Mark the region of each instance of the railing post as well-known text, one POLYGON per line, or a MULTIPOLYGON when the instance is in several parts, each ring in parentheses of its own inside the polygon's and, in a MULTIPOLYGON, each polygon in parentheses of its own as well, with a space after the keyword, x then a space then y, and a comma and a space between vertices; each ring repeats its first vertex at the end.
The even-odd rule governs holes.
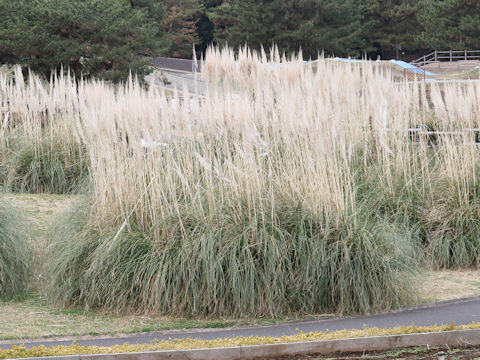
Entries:
POLYGON ((436 63, 437 61, 437 52, 435 49, 434 54, 434 59, 436 63))
POLYGON ((450 62, 452 62, 452 50, 449 51, 450 62))
POLYGON ((423 66, 426 65, 426 57, 424 54, 423 59, 423 66))
POLYGON ((466 62, 467 60, 467 50, 464 50, 465 60, 466 62))

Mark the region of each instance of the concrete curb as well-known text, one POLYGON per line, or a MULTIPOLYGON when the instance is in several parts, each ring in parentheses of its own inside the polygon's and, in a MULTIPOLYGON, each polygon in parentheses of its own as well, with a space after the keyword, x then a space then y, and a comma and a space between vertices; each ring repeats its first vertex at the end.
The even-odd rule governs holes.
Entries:
POLYGON ((452 346, 467 345, 471 346, 480 345, 480 329, 472 330, 458 330, 441 332, 398 335, 392 335, 358 338, 291 343, 221 348, 186 350, 170 350, 134 353, 59 356, 26 358, 17 360, 33 359, 44 360, 172 360, 208 360, 213 359, 236 360, 243 360, 259 358, 272 358, 284 356, 315 354, 320 354, 324 355, 339 352, 350 352, 377 351, 416 346, 440 346, 445 345, 452 346))

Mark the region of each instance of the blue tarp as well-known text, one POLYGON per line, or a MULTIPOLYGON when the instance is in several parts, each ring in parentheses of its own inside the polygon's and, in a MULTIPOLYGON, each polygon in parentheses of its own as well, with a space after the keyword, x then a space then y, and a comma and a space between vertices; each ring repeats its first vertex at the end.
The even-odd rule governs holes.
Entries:
POLYGON ((436 74, 430 72, 419 68, 409 63, 399 60, 389 60, 393 63, 405 69, 410 70, 413 72, 418 73, 425 73, 425 75, 431 76, 435 76, 436 74))
MULTIPOLYGON (((429 76, 436 76, 436 74, 426 71, 411 64, 400 60, 390 60, 390 62, 404 69, 409 70, 413 73, 422 74, 429 76)), ((336 61, 347 63, 358 63, 367 62, 370 60, 361 60, 357 59, 343 58, 337 57, 333 58, 326 59, 336 61)), ((290 66, 293 64, 287 64, 279 63, 280 67, 286 66, 290 66)), ((278 64, 269 63, 269 66, 272 68, 278 64)), ((304 66, 310 63, 304 60, 304 66)))

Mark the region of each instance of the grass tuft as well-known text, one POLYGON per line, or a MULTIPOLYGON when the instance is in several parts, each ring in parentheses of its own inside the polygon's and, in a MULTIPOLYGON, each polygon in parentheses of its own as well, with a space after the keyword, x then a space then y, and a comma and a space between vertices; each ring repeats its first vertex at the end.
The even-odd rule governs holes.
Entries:
POLYGON ((36 193, 69 194, 85 192, 88 188, 89 177, 88 168, 88 163, 85 152, 81 147, 75 146, 69 149, 63 149, 59 143, 55 143, 45 137, 37 143, 12 142, 9 151, 9 155, 2 166, 3 172, 0 168, 0 175, 4 188, 8 191, 24 193, 36 193))
POLYGON ((179 230, 177 220, 172 219, 167 223, 157 224, 170 236, 163 242, 156 241, 153 230, 144 232, 133 224, 115 240, 115 233, 90 232, 87 224, 89 207, 84 206, 71 211, 71 216, 61 216, 62 222, 55 231, 55 240, 48 257, 57 260, 50 263, 51 282, 47 292, 57 304, 66 305, 84 304, 91 308, 102 307, 110 310, 206 316, 276 316, 287 313, 358 312, 378 311, 400 306, 411 300, 411 279, 415 269, 415 253, 412 239, 406 231, 390 224, 370 220, 366 218, 347 219, 337 228, 331 228, 297 208, 282 207, 275 222, 262 223, 260 219, 234 223, 232 219, 235 214, 224 211, 208 223, 187 213, 181 214, 184 230, 179 230), (78 221, 82 216, 84 223, 83 227, 78 221))
POLYGON ((434 210, 438 212, 437 216, 441 214, 441 218, 434 219, 437 221, 428 224, 431 230, 428 233, 428 243, 426 251, 430 265, 435 269, 443 269, 476 268, 480 267, 480 202, 476 201, 470 204, 459 207, 455 207, 450 204, 437 205, 434 210))
POLYGON ((31 254, 28 245, 29 233, 27 225, 22 216, 6 201, 0 195, 0 298, 10 299, 15 296, 21 295, 26 289, 29 282, 31 254))

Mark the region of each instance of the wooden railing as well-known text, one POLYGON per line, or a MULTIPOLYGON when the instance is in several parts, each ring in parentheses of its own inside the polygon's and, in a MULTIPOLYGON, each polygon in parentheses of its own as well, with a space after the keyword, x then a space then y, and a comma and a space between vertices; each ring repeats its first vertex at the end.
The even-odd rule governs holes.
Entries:
POLYGON ((416 66, 423 66, 431 63, 440 62, 466 61, 473 60, 480 60, 480 50, 461 50, 459 51, 447 50, 445 51, 435 51, 429 54, 423 56, 410 63, 416 66))

